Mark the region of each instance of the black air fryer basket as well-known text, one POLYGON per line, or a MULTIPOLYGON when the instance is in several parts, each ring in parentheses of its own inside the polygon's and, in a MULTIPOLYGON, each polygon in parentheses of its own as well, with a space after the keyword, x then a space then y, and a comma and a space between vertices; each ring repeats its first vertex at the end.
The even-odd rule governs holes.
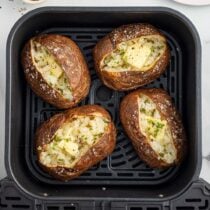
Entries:
POLYGON ((5 159, 8 177, 1 181, 0 196, 0 209, 5 209, 70 210, 153 210, 173 210, 210 209, 210 188, 208 184, 198 178, 201 166, 201 50, 199 37, 192 23, 183 15, 173 10, 166 8, 64 8, 47 7, 32 11, 21 18, 14 26, 9 36, 7 46, 6 128, 6 146, 5 159), (56 33, 66 35, 78 43, 86 58, 91 73, 92 83, 89 95, 81 104, 100 104, 109 111, 118 129, 117 145, 113 153, 107 158, 74 180, 63 182, 54 179, 39 168, 34 150, 34 144, 33 139, 36 128, 42 122, 59 111, 55 108, 44 102, 33 93, 26 83, 20 61, 20 53, 25 42, 33 36, 43 33, 56 33), (128 138, 125 134, 120 123, 118 111, 120 101, 126 93, 113 91, 103 86, 96 74, 93 65, 92 50, 97 41, 117 26, 124 24, 146 22, 157 27, 166 35, 171 52, 171 60, 166 73, 146 87, 160 87, 168 91, 182 116, 189 143, 188 153, 187 157, 181 166, 163 170, 152 169, 139 159, 128 138))

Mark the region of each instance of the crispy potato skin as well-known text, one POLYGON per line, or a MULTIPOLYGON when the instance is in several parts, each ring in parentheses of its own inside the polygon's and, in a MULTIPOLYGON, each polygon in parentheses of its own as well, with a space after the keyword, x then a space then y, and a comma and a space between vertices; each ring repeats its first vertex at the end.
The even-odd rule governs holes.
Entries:
POLYGON ((41 125, 37 130, 35 136, 36 148, 35 148, 38 158, 38 162, 42 169, 50 174, 54 177, 61 180, 65 181, 70 180, 77 177, 85 171, 102 160, 110 154, 111 154, 115 147, 116 141, 116 130, 114 125, 109 114, 106 110, 101 107, 97 105, 84 105, 86 106, 79 107, 65 111, 65 112, 55 115, 41 125), (40 146, 43 147, 43 145, 48 144, 52 141, 52 137, 59 128, 64 123, 68 120, 68 121, 79 115, 89 116, 94 114, 95 112, 102 114, 100 115, 110 120, 107 131, 95 145, 89 149, 85 155, 81 157, 73 168, 55 167, 47 167, 40 162, 40 152, 37 148, 40 146))
POLYGON ((165 36, 161 32, 151 25, 147 24, 131 24, 129 25, 124 25, 118 28, 114 29, 111 33, 107 35, 98 42, 94 49, 93 53, 95 65, 95 69, 103 83, 107 86, 115 90, 123 91, 127 90, 131 90, 149 83, 157 78, 165 71, 170 59, 170 51, 167 45, 165 51, 158 61, 157 61, 153 67, 145 72, 137 71, 113 72, 103 71, 101 67, 101 62, 107 54, 111 53, 116 47, 119 43, 144 36, 151 35, 158 35, 165 36))
POLYGON ((179 115, 172 103, 171 97, 167 93, 167 92, 161 89, 139 89, 129 94, 125 97, 121 103, 120 110, 120 117, 122 124, 134 147, 134 148, 141 159, 145 161, 150 167, 155 168, 165 168, 174 165, 180 164, 186 154, 187 149, 187 145, 185 132, 179 115), (149 97, 155 103, 158 110, 162 117, 162 118, 166 120, 171 130, 173 141, 177 151, 177 158, 173 164, 169 164, 162 160, 159 160, 157 155, 148 142, 147 138, 141 133, 139 126, 138 98, 138 97, 141 93, 149 97))
POLYGON ((23 50, 21 59, 26 79, 28 83, 31 87, 34 92, 40 97, 47 102, 61 109, 69 108, 75 106, 82 100, 86 97, 89 91, 90 85, 90 77, 88 68, 85 60, 79 48, 72 40, 67 37, 59 35, 53 34, 48 35, 40 35, 33 38, 27 42, 23 50), (46 48, 54 57, 56 61, 61 67, 65 73, 68 80, 73 93, 73 99, 74 100, 70 101, 66 99, 57 91, 50 86, 48 84, 37 70, 34 64, 32 59, 31 48, 31 40, 38 42, 46 48))

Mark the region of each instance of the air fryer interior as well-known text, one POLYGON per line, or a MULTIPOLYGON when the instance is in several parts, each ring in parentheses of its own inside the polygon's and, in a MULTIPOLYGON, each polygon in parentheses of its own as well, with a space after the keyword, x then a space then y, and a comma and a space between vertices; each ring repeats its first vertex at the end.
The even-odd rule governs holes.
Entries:
MULTIPOLYGON (((171 10, 160 8, 134 8, 130 9, 112 8, 79 8, 75 9, 67 8, 42 8, 34 11, 23 17, 14 27, 8 40, 7 57, 7 91, 6 136, 7 147, 6 158, 7 171, 10 177, 15 180, 22 189, 35 196, 42 196, 47 195, 61 199, 65 197, 80 198, 88 197, 95 198, 103 197, 122 198, 144 198, 153 199, 161 197, 174 196, 178 194, 197 177, 200 169, 201 155, 200 147, 201 137, 200 132, 201 128, 200 113, 200 49, 199 40, 193 26, 181 15, 171 10), (186 131, 189 144, 188 153, 185 160, 181 166, 164 172, 151 170, 144 164, 134 169, 132 163, 128 162, 125 156, 126 151, 132 149, 131 145, 125 140, 117 143, 121 145, 122 156, 119 156, 126 165, 117 165, 116 172, 110 165, 111 161, 117 160, 112 156, 103 161, 101 165, 94 168, 76 180, 64 183, 55 180, 39 171, 33 151, 33 135, 38 124, 56 112, 55 108, 45 103, 34 95, 26 83, 24 77, 21 65, 21 51, 26 41, 33 36, 40 33, 58 33, 66 35, 77 41, 87 59, 93 81, 89 97, 83 103, 97 103, 102 105, 110 111, 116 123, 120 125, 118 118, 117 107, 124 93, 113 92, 101 84, 94 72, 91 52, 95 42, 112 29, 123 24, 143 22, 152 24, 162 30, 168 38, 172 56, 171 62, 166 74, 149 86, 154 87, 161 87, 167 90, 173 98, 174 102, 181 113, 186 131), (150 170, 152 175, 142 175, 143 168, 146 172, 150 170)), ((122 130, 118 134, 118 142, 120 137, 122 130)), ((118 152, 116 147, 114 156, 118 152)))

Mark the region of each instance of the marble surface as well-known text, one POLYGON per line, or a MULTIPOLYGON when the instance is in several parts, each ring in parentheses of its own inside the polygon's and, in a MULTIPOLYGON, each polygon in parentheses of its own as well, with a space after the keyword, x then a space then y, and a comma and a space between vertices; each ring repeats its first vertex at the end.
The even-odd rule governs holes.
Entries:
POLYGON ((0 179, 5 177, 6 173, 4 163, 4 147, 5 143, 4 134, 5 134, 4 127, 5 104, 6 68, 6 42, 9 31, 15 22, 23 15, 29 11, 42 6, 72 6, 99 7, 114 6, 112 7, 120 6, 124 7, 151 6, 162 6, 171 8, 179 11, 186 15, 195 25, 200 35, 202 47, 202 137, 202 157, 203 155, 202 168, 200 177, 210 183, 210 121, 208 120, 210 117, 210 111, 209 107, 210 103, 210 82, 208 81, 210 78, 210 32, 209 28, 210 12, 210 6, 201 6, 197 7, 193 6, 182 5, 171 0, 148 0, 150 1, 142 0, 48 0, 42 4, 34 5, 29 5, 24 3, 20 0, 0 0, 0 24, 1 28, 0 37, 0 117, 0 179))

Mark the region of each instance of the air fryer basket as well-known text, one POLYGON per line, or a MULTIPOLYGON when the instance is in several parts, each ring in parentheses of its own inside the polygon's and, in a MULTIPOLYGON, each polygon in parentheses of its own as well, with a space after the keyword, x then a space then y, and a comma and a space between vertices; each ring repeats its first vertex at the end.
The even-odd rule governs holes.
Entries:
POLYGON ((119 199, 158 200, 162 201, 180 195, 194 181, 198 179, 201 161, 201 120, 200 59, 200 42, 196 31, 191 23, 181 14, 166 8, 42 8, 33 11, 22 17, 13 28, 8 39, 7 52, 7 76, 6 131, 6 165, 9 178, 15 182, 21 190, 35 198, 62 199, 119 199), (77 42, 86 57, 91 74, 92 83, 89 95, 81 104, 99 104, 105 107, 111 114, 118 129, 117 146, 113 154, 96 166, 92 168, 76 179, 66 182, 57 181, 41 170, 37 164, 36 156, 34 152, 33 138, 35 130, 39 124, 57 112, 57 110, 37 97, 26 84, 20 62, 20 53, 25 42, 33 36, 42 33, 57 33, 67 35, 77 42), (94 70, 92 55, 92 50, 96 42, 115 27, 126 23, 148 22, 159 28, 166 35, 171 52, 171 60, 166 73, 152 83, 147 86, 164 88, 172 97, 177 108, 181 113, 186 130, 189 143, 188 154, 186 159, 181 166, 163 170, 151 169, 138 158, 128 138, 124 133, 119 120, 118 109, 120 101, 126 93, 111 90, 102 85, 94 70))
MULTIPOLYGON (((65 35, 73 39, 80 47, 82 49, 88 63, 89 68, 91 72, 91 77, 92 85, 88 97, 80 104, 97 104, 102 106, 110 112, 117 128, 118 135, 117 138, 117 145, 115 151, 106 159, 99 164, 77 178, 77 180, 66 182, 57 181, 39 168, 37 161, 37 157, 34 150, 34 141, 33 141, 36 128, 42 122, 46 120, 58 111, 57 109, 44 102, 34 94, 27 85, 26 104, 26 126, 27 124, 25 139, 26 144, 25 151, 28 167, 34 177, 43 182, 55 185, 59 184, 66 185, 77 184, 81 185, 94 184, 105 185, 110 183, 114 184, 127 185, 131 184, 140 185, 153 185, 163 183, 172 178, 178 171, 180 167, 175 167, 162 170, 152 169, 140 160, 133 148, 129 139, 125 134, 121 125, 119 117, 119 105, 121 100, 126 93, 111 90, 104 86, 96 75, 93 64, 92 50, 98 40, 106 34, 110 32, 111 28, 95 28, 89 27, 85 28, 52 28, 42 31, 42 33, 53 33, 65 35)), ((178 43, 173 36, 165 32, 171 51, 171 61, 166 73, 148 86, 166 89, 172 97, 180 112, 182 111, 182 106, 180 98, 182 98, 182 83, 180 79, 181 77, 182 69, 181 49, 178 43)))

